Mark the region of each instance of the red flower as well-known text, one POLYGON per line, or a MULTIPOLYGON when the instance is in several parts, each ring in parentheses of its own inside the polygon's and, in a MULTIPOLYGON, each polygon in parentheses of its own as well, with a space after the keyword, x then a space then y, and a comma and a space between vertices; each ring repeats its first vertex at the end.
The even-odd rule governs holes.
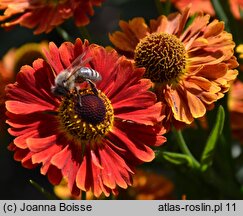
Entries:
POLYGON ((131 183, 131 177, 134 168, 138 163, 151 161, 154 157, 154 151, 149 147, 160 145, 167 140, 162 136, 164 130, 158 123, 162 120, 161 111, 161 103, 156 103, 156 96, 148 90, 152 85, 149 79, 141 79, 145 69, 135 69, 132 63, 123 57, 119 57, 114 50, 108 52, 104 48, 97 45, 89 45, 87 41, 83 43, 78 38, 75 44, 68 42, 62 44, 58 49, 54 43, 49 44, 50 51, 46 54, 47 62, 41 59, 34 61, 32 66, 23 66, 18 74, 16 83, 8 85, 7 90, 8 99, 6 105, 8 118, 7 122, 11 127, 8 132, 16 137, 10 147, 15 153, 14 158, 22 163, 23 167, 32 168, 41 163, 41 173, 48 176, 49 180, 54 184, 58 184, 63 177, 67 178, 69 188, 75 196, 82 190, 87 191, 91 190, 97 198, 103 192, 107 197, 111 192, 116 193, 116 187, 127 188, 131 183), (63 97, 54 96, 50 88, 54 85, 55 76, 69 66, 81 53, 85 53, 84 60, 92 56, 91 60, 87 65, 100 73, 102 81, 96 83, 98 91, 97 95, 88 85, 81 87, 79 91, 72 90, 63 97), (81 105, 77 102, 81 99, 81 105))
POLYGON ((28 28, 37 28, 34 32, 35 34, 46 33, 50 32, 53 28, 63 23, 67 19, 74 17, 75 23, 78 26, 83 26, 89 24, 89 16, 92 16, 94 13, 93 6, 99 6, 105 0, 58 0, 60 1, 52 0, 45 1, 41 0, 0 0, 0 10, 4 10, 4 14, 0 17, 0 21, 3 27, 10 27, 19 24, 28 28))

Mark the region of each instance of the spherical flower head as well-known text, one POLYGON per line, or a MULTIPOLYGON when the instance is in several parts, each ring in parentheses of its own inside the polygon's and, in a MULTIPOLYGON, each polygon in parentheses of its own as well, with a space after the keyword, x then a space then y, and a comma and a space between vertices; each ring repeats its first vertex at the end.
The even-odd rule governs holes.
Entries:
POLYGON ((234 70, 238 65, 234 53, 234 49, 235 45, 232 39, 232 35, 224 30, 224 23, 217 20, 209 22, 210 16, 199 13, 188 27, 186 27, 190 12, 190 8, 188 7, 181 13, 174 13, 167 16, 161 16, 156 20, 151 20, 149 27, 145 22, 143 18, 135 18, 128 22, 121 21, 120 25, 122 32, 118 31, 109 35, 111 42, 116 46, 117 50, 130 57, 137 67, 146 67, 145 77, 150 79, 154 84, 154 89, 159 100, 165 104, 166 119, 169 126, 172 122, 178 129, 186 125, 184 124, 191 124, 195 118, 199 118, 205 115, 206 111, 212 109, 216 101, 223 97, 228 90, 233 80, 237 77, 238 71, 234 70))
POLYGON ((16 137, 9 148, 15 152, 14 158, 22 163, 23 167, 32 168, 41 163, 41 173, 48 176, 49 180, 54 184, 59 184, 63 177, 67 179, 69 188, 73 195, 78 195, 80 190, 93 192, 94 196, 99 197, 102 192, 107 196, 112 192, 116 195, 117 187, 126 188, 132 183, 132 176, 134 168, 139 163, 153 161, 154 153, 151 147, 163 144, 167 140, 162 135, 165 131, 159 122, 165 117, 161 114, 162 104, 156 100, 155 94, 149 91, 152 83, 147 79, 141 79, 144 73, 144 69, 138 69, 128 60, 124 57, 119 57, 114 50, 108 51, 97 45, 89 45, 87 41, 83 42, 78 38, 75 43, 65 42, 58 49, 54 43, 50 43, 49 50, 46 54, 47 62, 41 59, 34 61, 32 66, 23 66, 18 74, 16 83, 8 85, 7 90, 8 99, 6 105, 8 118, 7 122, 11 127, 8 132, 16 137), (73 67, 69 67, 81 56, 81 65, 96 71, 102 77, 101 81, 91 83, 87 80, 77 79, 72 88, 64 89, 62 95, 53 94, 54 87, 67 81, 55 83, 58 77, 62 77, 64 72, 68 72, 68 78, 73 67), (80 81, 80 85, 76 82, 80 81))
POLYGON ((93 6, 100 6, 104 0, 59 0, 61 1, 53 0, 21 0, 23 1, 15 0, 0 0, 0 10, 4 10, 4 14, 0 16, 0 22, 3 28, 9 28, 18 24, 25 27, 30 28, 35 28, 34 34, 39 34, 44 32, 49 33, 52 29, 61 24, 67 19, 74 17, 75 23, 78 26, 86 26, 89 22, 89 16, 92 16, 94 13, 93 6))
POLYGON ((243 119, 243 84, 240 80, 236 80, 238 81, 234 82, 229 92, 228 103, 228 105, 230 113, 231 126, 232 132, 234 137, 240 141, 242 144, 243 142, 243 133, 242 135, 243 129, 243 123, 242 125, 243 119))

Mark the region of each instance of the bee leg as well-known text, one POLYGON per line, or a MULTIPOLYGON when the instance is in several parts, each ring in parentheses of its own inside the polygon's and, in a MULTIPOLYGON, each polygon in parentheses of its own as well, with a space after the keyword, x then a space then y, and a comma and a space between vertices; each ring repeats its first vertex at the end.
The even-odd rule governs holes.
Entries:
POLYGON ((86 80, 89 84, 91 88, 95 95, 98 95, 98 91, 94 82, 93 83, 90 79, 86 79, 86 80))
POLYGON ((79 89, 76 85, 75 88, 74 88, 76 93, 78 96, 78 102, 81 108, 82 105, 81 101, 81 97, 79 93, 79 89))

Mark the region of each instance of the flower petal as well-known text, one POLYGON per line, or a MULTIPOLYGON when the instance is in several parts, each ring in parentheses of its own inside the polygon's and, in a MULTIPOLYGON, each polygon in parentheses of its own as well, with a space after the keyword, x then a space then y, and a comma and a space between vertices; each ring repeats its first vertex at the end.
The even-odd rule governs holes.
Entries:
POLYGON ((163 119, 163 115, 162 117, 161 114, 162 107, 161 103, 156 103, 155 105, 151 106, 146 109, 134 110, 120 109, 119 112, 117 109, 115 115, 116 117, 121 119, 122 120, 133 121, 133 122, 142 124, 147 125, 152 125, 152 126, 163 119), (126 112, 124 111, 126 110, 126 112))
POLYGON ((113 135, 117 140, 115 141, 119 143, 120 144, 117 146, 122 146, 131 152, 135 158, 139 159, 139 160, 148 162, 153 160, 154 158, 154 152, 150 148, 145 145, 142 145, 135 143, 131 140, 130 139, 125 132, 124 132, 118 127, 119 125, 118 126, 114 126, 112 133, 112 137, 113 135))

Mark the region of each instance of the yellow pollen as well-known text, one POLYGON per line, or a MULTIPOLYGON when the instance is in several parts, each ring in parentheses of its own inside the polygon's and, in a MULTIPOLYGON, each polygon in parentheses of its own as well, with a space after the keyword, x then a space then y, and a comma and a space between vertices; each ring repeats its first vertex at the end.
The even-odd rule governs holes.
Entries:
POLYGON ((103 137, 112 129, 114 118, 114 113, 113 108, 110 101, 102 91, 98 90, 98 95, 94 94, 92 90, 88 89, 78 91, 78 93, 73 91, 63 98, 58 111, 58 118, 60 123, 60 127, 61 131, 67 134, 68 139, 73 140, 78 143, 85 147, 86 144, 95 144, 99 143, 99 140, 103 137))
POLYGON ((187 56, 185 48, 182 42, 174 35, 166 33, 152 33, 141 40, 136 47, 134 56, 135 62, 137 67, 146 67, 145 77, 151 79, 154 83, 173 84, 177 84, 182 76, 186 71, 186 64, 187 56))

